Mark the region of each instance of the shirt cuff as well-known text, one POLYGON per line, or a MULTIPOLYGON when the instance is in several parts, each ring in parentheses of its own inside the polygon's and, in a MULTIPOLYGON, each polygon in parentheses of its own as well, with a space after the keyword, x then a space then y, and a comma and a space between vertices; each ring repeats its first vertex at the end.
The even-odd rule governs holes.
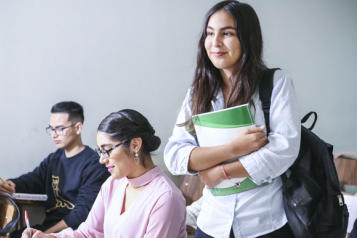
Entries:
POLYGON ((252 154, 244 156, 239 159, 241 163, 246 170, 250 176, 253 182, 254 182, 258 185, 260 185, 263 183, 267 182, 271 183, 272 181, 271 173, 267 173, 269 169, 270 168, 266 167, 265 171, 259 170, 260 167, 257 161, 263 161, 256 157, 259 157, 259 154, 257 152, 253 152, 252 154))
POLYGON ((73 229, 69 227, 70 228, 67 228, 61 231, 62 232, 54 233, 49 233, 52 235, 58 238, 72 237, 76 237, 74 236, 74 232, 73 229))
POLYGON ((197 175, 199 171, 189 171, 188 169, 188 165, 189 159, 193 149, 194 149, 198 146, 186 146, 184 149, 184 150, 181 155, 182 157, 183 155, 182 161, 180 166, 178 166, 176 173, 179 174, 184 175, 182 174, 191 175, 197 175))

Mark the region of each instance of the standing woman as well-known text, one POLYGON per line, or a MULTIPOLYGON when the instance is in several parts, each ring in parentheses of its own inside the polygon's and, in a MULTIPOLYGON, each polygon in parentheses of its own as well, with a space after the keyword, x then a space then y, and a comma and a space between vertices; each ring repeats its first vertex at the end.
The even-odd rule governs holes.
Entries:
MULTIPOLYGON (((53 237, 63 238, 67 237, 90 238, 112 237, 125 238, 153 238, 162 237, 183 238, 187 237, 185 221, 186 216, 185 201, 180 191, 159 167, 155 166, 150 155, 151 152, 157 150, 161 142, 160 138, 155 135, 155 130, 144 116, 135 110, 127 109, 112 113, 103 120, 98 127, 97 140, 98 149, 96 150, 100 156, 100 163, 105 164, 111 174, 107 181, 103 184, 99 193, 86 221, 75 231, 70 228, 66 229, 59 233, 46 235, 32 228, 32 238, 53 237)), ((21 237, 29 237, 26 229, 21 237)))
POLYGON ((267 68, 262 59, 262 52, 263 46, 260 25, 257 15, 250 5, 236 1, 223 1, 212 7, 205 17, 204 26, 198 47, 197 64, 194 79, 185 99, 172 135, 165 149, 165 163, 173 175, 198 174, 206 186, 203 192, 203 202, 197 223, 196 237, 277 237, 287 238, 294 237, 288 225, 283 206, 282 191, 282 182, 279 176, 293 163, 299 152, 301 134, 297 100, 293 83, 290 77, 280 70, 275 72, 274 79, 274 88, 271 99, 270 120, 271 133, 266 139, 264 131, 265 122, 258 90, 259 82, 267 68), (237 135, 234 141, 220 146, 210 147, 199 147, 195 135, 192 119, 192 115, 212 111, 211 100, 215 103, 217 110, 250 103, 255 124, 261 126, 237 135), (259 187, 242 192, 224 196, 214 196, 210 189, 225 179, 241 177, 250 177, 259 187), (243 156, 238 160, 224 165, 220 163, 238 156, 243 156))

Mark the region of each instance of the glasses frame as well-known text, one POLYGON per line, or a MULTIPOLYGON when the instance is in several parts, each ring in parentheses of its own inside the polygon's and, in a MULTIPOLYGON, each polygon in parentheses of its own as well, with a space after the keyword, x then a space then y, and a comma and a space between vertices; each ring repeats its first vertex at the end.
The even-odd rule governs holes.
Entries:
POLYGON ((125 142, 122 142, 118 144, 107 150, 103 149, 101 151, 98 147, 98 149, 95 149, 95 150, 101 158, 101 156, 102 154, 105 158, 109 158, 110 157, 109 152, 110 152, 121 145, 127 141, 123 141, 125 142))
POLYGON ((47 133, 47 134, 51 135, 53 130, 57 136, 63 135, 63 130, 71 127, 76 125, 77 123, 74 124, 70 125, 70 126, 59 128, 54 129, 50 126, 49 126, 46 128, 45 129, 47 133), (59 135, 57 132, 57 130, 61 130, 62 134, 59 135), (51 129, 50 133, 48 133, 48 129, 51 129))

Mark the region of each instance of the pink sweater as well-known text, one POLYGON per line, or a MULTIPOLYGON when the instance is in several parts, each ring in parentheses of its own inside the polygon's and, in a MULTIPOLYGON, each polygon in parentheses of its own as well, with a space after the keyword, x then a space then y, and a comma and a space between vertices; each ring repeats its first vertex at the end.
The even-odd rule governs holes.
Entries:
POLYGON ((85 237, 103 237, 112 238, 116 237, 127 238, 147 238, 151 237, 156 238, 183 238, 187 237, 185 221, 186 217, 186 213, 185 200, 181 192, 159 167, 156 167, 139 177, 134 179, 130 179, 124 178, 117 181, 111 177, 103 184, 99 193, 86 221, 80 225, 76 231, 68 228, 59 233, 53 235, 59 238, 66 237, 80 238, 85 237), (122 209, 125 190, 128 184, 134 187, 139 187, 149 183, 125 212, 120 215, 122 209))

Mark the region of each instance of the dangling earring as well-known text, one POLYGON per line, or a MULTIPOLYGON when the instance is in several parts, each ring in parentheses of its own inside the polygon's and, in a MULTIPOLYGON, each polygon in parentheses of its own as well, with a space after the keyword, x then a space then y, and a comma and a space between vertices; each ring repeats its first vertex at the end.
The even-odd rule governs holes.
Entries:
POLYGON ((134 160, 136 164, 137 165, 140 159, 138 156, 137 150, 135 150, 135 155, 134 160))

